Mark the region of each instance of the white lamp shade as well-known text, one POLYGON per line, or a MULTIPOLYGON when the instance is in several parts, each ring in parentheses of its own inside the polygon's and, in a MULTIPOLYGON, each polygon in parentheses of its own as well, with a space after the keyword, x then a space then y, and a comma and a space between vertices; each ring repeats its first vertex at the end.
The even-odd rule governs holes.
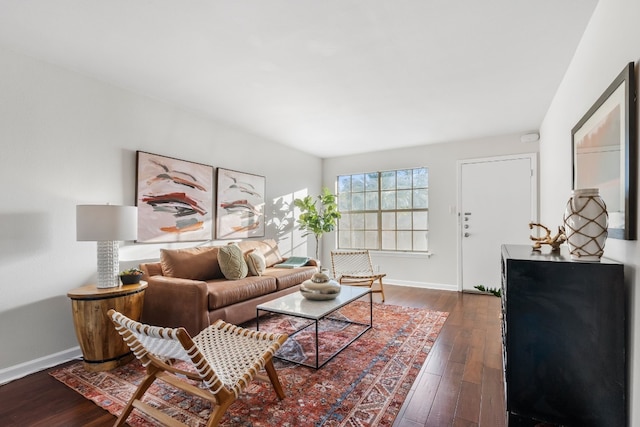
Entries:
POLYGON ((124 241, 135 240, 137 237, 137 207, 133 206, 101 205, 78 205, 76 208, 76 228, 78 241, 124 241))

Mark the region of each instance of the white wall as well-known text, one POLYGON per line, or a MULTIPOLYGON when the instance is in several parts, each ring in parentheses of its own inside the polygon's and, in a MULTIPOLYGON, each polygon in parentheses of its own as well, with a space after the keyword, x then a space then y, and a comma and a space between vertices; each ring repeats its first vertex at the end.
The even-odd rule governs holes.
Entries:
MULTIPOLYGON (((66 296, 68 290, 95 281, 96 259, 96 243, 75 241, 75 205, 82 203, 135 204, 135 151, 140 150, 265 176, 267 185, 267 237, 278 238, 283 253, 305 255, 314 251, 293 229, 292 211, 287 207, 293 198, 319 192, 321 184, 321 159, 248 134, 184 110, 0 48, 0 180, 2 187, 0 214, 0 341, 4 343, 0 351, 0 382, 68 356, 77 345, 72 319, 70 302, 66 296)), ((121 248, 121 267, 137 264, 140 259, 158 258, 160 246, 128 243, 121 248)))
MULTIPOLYGON (((636 0, 600 0, 562 83, 558 90, 541 126, 540 168, 541 172, 541 221, 554 226, 561 223, 565 204, 571 192, 571 129, 621 71, 628 62, 635 62, 637 68, 640 55, 640 26, 637 21, 640 16, 640 3, 636 0)), ((640 304, 640 295, 635 288, 639 282, 640 244, 636 241, 625 241, 608 239, 606 243, 605 256, 624 263, 629 292, 629 328, 628 355, 630 374, 630 395, 629 402, 631 426, 640 426, 640 350, 637 346, 640 332, 640 318, 637 314, 640 304)), ((638 158, 630 160, 637 164, 638 158)))
MULTIPOLYGON (((331 189, 335 188, 337 175, 418 167, 429 167, 429 251, 434 253, 431 257, 404 256, 399 254, 372 253, 373 263, 380 266, 380 270, 387 273, 387 282, 414 286, 458 290, 457 187, 457 162, 461 160, 515 154, 538 152, 538 143, 520 143, 520 134, 490 137, 450 143, 425 145, 411 148, 390 150, 357 155, 325 159, 323 167, 324 185, 331 189)), ((330 251, 335 249, 335 238, 326 238, 323 244, 323 257, 325 264, 330 258, 330 251)), ((530 232, 527 224, 523 224, 523 233, 528 236, 530 232)))

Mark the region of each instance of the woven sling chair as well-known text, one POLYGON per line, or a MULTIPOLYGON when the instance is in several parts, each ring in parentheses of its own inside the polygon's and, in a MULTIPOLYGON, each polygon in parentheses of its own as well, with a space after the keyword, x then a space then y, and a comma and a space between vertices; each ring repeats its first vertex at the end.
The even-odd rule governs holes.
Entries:
POLYGON ((375 273, 373 267, 370 255, 368 250, 359 250, 357 251, 332 251, 331 254, 333 276, 342 284, 354 286, 368 286, 372 292, 381 294, 382 302, 385 301, 384 291, 382 278, 386 276, 386 273, 375 273), (379 289, 373 289, 374 282, 378 282, 379 289))
POLYGON ((217 426, 228 407, 235 401, 245 387, 254 379, 270 380, 278 397, 283 400, 285 396, 272 361, 273 355, 287 339, 287 335, 266 333, 247 330, 219 320, 192 338, 184 328, 165 328, 146 325, 132 320, 112 309, 107 312, 117 330, 127 344, 146 369, 146 375, 114 425, 122 427, 134 408, 151 416, 167 426, 186 426, 175 419, 143 402, 142 398, 146 391, 157 378, 185 391, 212 402, 212 411, 207 426, 217 426), (172 365, 175 360, 181 360, 192 364, 194 372, 178 369, 172 365), (201 382, 202 388, 187 382, 178 375, 201 382), (268 377, 258 374, 263 367, 266 371, 268 377))

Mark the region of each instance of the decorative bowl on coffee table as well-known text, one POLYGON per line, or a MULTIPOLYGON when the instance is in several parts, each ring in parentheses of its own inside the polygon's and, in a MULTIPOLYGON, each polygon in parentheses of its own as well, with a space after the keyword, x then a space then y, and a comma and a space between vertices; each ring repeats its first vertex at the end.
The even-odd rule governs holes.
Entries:
POLYGON ((300 290, 301 294, 307 299, 312 300, 328 300, 335 299, 340 292, 341 288, 340 284, 323 273, 315 273, 310 280, 305 280, 301 285, 300 290))

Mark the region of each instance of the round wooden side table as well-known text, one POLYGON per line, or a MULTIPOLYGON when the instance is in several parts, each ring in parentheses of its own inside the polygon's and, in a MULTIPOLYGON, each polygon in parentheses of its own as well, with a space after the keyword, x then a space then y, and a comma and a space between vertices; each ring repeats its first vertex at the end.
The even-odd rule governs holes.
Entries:
POLYGON ((85 369, 92 371, 106 371, 125 364, 132 360, 134 356, 115 329, 114 325, 107 315, 107 311, 112 308, 137 322, 141 317, 144 299, 144 293, 147 286, 147 282, 141 281, 141 283, 110 288, 97 288, 96 284, 83 286, 69 291, 67 296, 71 299, 75 331, 82 351, 85 369))

